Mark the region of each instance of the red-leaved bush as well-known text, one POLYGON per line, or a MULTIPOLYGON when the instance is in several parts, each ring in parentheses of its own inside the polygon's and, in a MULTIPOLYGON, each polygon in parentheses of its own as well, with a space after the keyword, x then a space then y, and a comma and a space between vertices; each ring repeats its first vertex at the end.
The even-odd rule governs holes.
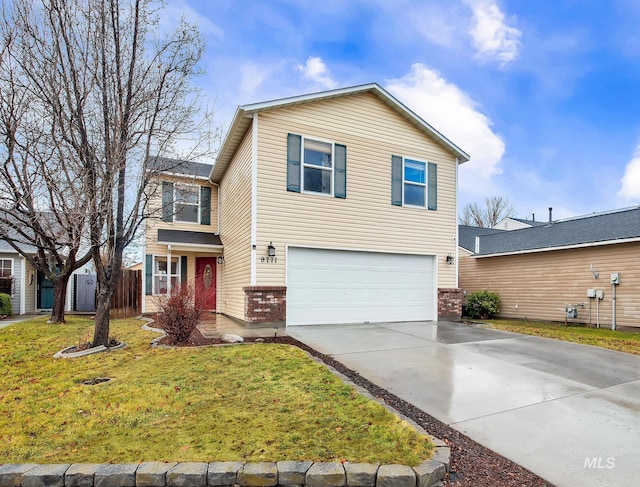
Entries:
POLYGON ((195 293, 193 287, 188 285, 182 285, 172 290, 170 294, 160 299, 158 306, 159 310, 157 316, 160 327, 165 331, 170 339, 174 343, 186 343, 197 325, 203 312, 203 308, 196 306, 195 293))

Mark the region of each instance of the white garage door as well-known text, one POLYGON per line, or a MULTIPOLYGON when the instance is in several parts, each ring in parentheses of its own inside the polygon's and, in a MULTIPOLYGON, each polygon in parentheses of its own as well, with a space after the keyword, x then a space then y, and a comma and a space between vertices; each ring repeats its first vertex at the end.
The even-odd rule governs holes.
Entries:
POLYGON ((430 256, 313 249, 292 247, 288 249, 287 268, 287 325, 294 325, 402 321, 434 320, 434 258, 430 256))

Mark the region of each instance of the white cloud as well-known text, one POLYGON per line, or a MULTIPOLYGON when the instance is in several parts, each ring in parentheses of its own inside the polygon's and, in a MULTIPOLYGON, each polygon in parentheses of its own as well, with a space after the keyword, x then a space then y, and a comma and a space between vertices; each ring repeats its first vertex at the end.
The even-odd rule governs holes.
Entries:
POLYGON ((426 66, 418 63, 413 65, 410 73, 399 79, 390 80, 386 85, 387 89, 437 130, 471 156, 471 161, 462 165, 460 173, 461 179, 460 188, 465 194, 477 196, 495 194, 496 188, 491 179, 502 172, 499 163, 505 151, 505 142, 491 129, 492 123, 489 118, 478 110, 477 105, 467 94, 426 66))
POLYGON ((503 66, 517 58, 522 44, 520 40, 522 34, 520 30, 505 23, 505 15, 493 0, 466 0, 467 5, 473 10, 474 24, 470 31, 478 59, 486 61, 494 61, 503 66))
POLYGON ((305 78, 319 84, 326 89, 331 89, 337 87, 337 82, 329 76, 328 69, 323 61, 320 57, 309 57, 304 65, 298 65, 298 69, 302 72, 305 78))
POLYGON ((197 26, 199 32, 205 37, 219 39, 224 39, 224 30, 211 20, 198 12, 184 0, 175 0, 168 3, 162 11, 160 15, 160 31, 171 31, 177 26, 178 20, 184 17, 186 21, 197 26))
POLYGON ((640 199, 640 144, 635 149, 633 157, 626 167, 624 176, 620 181, 621 187, 618 193, 618 195, 628 201, 640 199))

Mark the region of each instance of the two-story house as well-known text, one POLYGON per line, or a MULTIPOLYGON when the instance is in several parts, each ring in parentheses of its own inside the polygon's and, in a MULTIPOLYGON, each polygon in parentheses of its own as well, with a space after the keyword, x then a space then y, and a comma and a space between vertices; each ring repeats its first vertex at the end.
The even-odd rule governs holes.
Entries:
POLYGON ((461 295, 457 285, 457 166, 469 159, 468 155, 377 84, 371 84, 241 106, 237 110, 213 168, 204 164, 167 162, 162 185, 163 219, 146 226, 144 312, 155 311, 155 298, 183 281, 194 285, 207 308, 249 323, 284 322, 288 325, 427 320, 460 316, 461 295))

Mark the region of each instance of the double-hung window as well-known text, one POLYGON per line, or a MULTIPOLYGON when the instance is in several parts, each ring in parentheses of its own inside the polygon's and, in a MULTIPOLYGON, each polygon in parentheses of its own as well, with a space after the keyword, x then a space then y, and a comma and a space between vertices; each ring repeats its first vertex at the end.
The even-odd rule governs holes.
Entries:
POLYGON ((174 220, 178 222, 185 222, 196 223, 199 221, 200 189, 198 186, 186 184, 174 184, 174 212, 175 210, 174 220))
POLYGON ((303 154, 302 167, 303 175, 302 179, 303 183, 302 190, 306 192, 311 192, 332 195, 333 191, 333 144, 305 138, 303 140, 303 154))
POLYGON ((166 294, 177 287, 180 283, 180 257, 172 257, 169 259, 165 256, 155 256, 153 263, 153 294, 166 294))
POLYGON ((294 134, 288 134, 287 151, 287 191, 321 194, 338 198, 346 198, 346 165, 347 149, 345 145, 327 141, 322 141, 309 136, 309 138, 294 134))
POLYGON ((13 262, 12 259, 0 259, 0 277, 7 277, 7 278, 12 276, 12 266, 13 262))
POLYGON ((203 225, 211 225, 211 187, 182 183, 175 183, 168 181, 162 181, 162 220, 165 222, 178 222, 199 223, 203 225))
POLYGON ((404 206, 424 208, 431 210, 437 210, 437 164, 430 162, 426 162, 415 159, 394 155, 392 158, 392 185, 391 189, 392 197, 392 204, 398 206, 404 206))
POLYGON ((405 158, 403 172, 403 199, 404 205, 413 206, 426 207, 427 184, 426 183, 426 163, 405 158))

